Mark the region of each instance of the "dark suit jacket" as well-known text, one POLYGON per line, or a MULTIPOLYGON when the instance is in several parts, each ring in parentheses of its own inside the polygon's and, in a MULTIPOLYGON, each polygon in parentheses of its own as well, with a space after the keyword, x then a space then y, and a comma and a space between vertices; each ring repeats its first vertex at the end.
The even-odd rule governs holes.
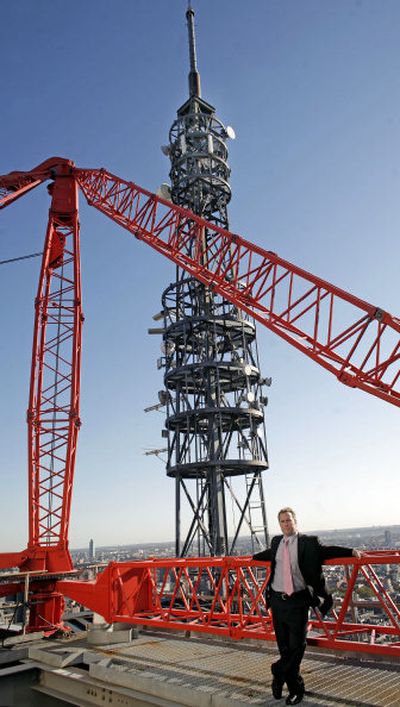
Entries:
MULTIPOLYGON (((321 544, 317 536, 311 536, 300 534, 298 536, 298 560, 299 568, 306 584, 310 595, 310 605, 314 607, 319 606, 325 614, 332 605, 332 599, 327 590, 325 580, 322 569, 322 563, 324 560, 352 556, 352 548, 337 546, 325 546, 321 544), (321 597, 324 601, 324 605, 321 606, 321 597)), ((271 572, 268 584, 267 593, 267 604, 269 605, 269 598, 271 586, 274 576, 276 564, 276 554, 283 535, 273 537, 270 548, 253 555, 253 560, 267 561, 271 561, 271 572)))

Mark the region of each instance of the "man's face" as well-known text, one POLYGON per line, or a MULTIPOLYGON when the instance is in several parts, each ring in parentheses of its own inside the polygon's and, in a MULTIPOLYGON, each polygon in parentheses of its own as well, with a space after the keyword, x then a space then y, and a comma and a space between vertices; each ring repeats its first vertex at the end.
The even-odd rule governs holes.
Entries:
POLYGON ((288 536, 292 535, 297 532, 297 527, 296 522, 293 517, 293 513, 285 512, 279 515, 279 522, 283 535, 288 536))

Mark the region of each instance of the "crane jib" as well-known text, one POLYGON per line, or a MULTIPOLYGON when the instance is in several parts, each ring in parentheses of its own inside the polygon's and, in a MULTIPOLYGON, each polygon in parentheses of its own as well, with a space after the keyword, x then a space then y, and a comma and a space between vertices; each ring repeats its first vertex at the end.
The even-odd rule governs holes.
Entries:
POLYGON ((46 180, 70 176, 74 178, 90 204, 229 301, 255 318, 259 322, 333 374, 344 384, 361 389, 400 407, 400 320, 380 307, 367 302, 281 258, 276 254, 201 218, 195 214, 103 169, 79 169, 70 160, 55 157, 47 160, 28 172, 13 172, 0 178, 0 209, 46 180))

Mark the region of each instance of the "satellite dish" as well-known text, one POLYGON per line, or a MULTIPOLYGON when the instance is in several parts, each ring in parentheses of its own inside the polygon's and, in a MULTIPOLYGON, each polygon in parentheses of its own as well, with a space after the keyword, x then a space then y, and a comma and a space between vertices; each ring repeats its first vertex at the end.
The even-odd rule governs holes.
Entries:
POLYGON ((166 156, 168 157, 170 155, 170 151, 171 151, 170 145, 162 145, 161 148, 162 153, 166 156))
POLYGON ((161 405, 166 405, 168 398, 168 394, 165 390, 162 390, 158 391, 158 398, 161 405))
POLYGON ((163 354, 168 356, 174 353, 175 349, 175 345, 172 341, 168 341, 166 342, 162 342, 160 346, 161 351, 163 354))
POLYGON ((167 183, 162 183, 158 189, 157 190, 156 194, 161 198, 167 201, 172 201, 171 194, 171 188, 169 184, 167 183))
POLYGON ((230 139, 234 140, 236 138, 236 134, 234 129, 233 128, 233 127, 228 125, 225 129, 226 136, 230 139))

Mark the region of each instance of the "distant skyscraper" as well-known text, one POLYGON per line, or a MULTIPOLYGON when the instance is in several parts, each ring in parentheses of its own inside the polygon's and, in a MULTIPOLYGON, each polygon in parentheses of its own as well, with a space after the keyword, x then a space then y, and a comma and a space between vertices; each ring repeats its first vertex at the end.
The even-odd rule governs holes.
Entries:
POLYGON ((89 544, 89 551, 88 549, 89 560, 94 560, 95 558, 95 547, 93 539, 90 539, 89 544))
POLYGON ((392 534, 390 530, 385 530, 385 536, 384 534, 385 540, 385 545, 388 549, 389 548, 392 546, 392 534))

